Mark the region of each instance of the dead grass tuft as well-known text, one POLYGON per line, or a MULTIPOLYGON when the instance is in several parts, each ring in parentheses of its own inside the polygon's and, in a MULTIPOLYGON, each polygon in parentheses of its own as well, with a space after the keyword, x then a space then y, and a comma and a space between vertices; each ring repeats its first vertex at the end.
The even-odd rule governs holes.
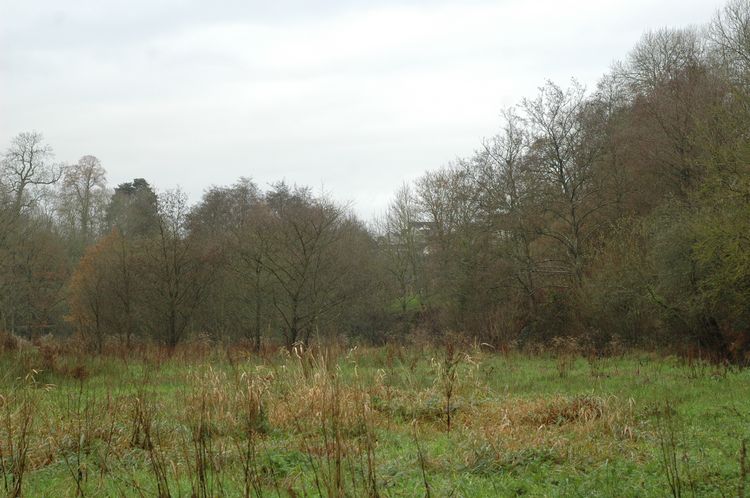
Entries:
POLYGON ((602 417, 607 409, 607 402, 602 398, 590 395, 579 395, 572 397, 557 397, 550 400, 546 400, 539 406, 535 409, 530 410, 522 419, 527 423, 543 426, 568 424, 582 422, 587 423, 598 419, 602 417))
POLYGON ((0 352, 10 352, 17 351, 20 346, 20 342, 18 338, 14 335, 9 332, 4 331, 0 330, 0 352))

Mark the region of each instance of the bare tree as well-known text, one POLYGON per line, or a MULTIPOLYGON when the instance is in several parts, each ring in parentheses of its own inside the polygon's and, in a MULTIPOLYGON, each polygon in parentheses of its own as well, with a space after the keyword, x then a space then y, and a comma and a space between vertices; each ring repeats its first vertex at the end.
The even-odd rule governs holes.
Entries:
POLYGON ((710 25, 708 33, 712 47, 716 52, 729 71, 730 76, 737 82, 746 87, 749 83, 748 78, 750 71, 750 2, 746 0, 730 0, 721 11, 717 13, 710 25))
POLYGON ((481 169, 479 187, 482 193, 482 207, 489 224, 488 229, 493 231, 499 236, 502 253, 496 257, 506 257, 511 261, 512 277, 516 285, 522 289, 531 310, 535 308, 537 281, 536 277, 537 267, 532 245, 536 236, 531 217, 534 186, 527 159, 529 142, 526 124, 512 107, 502 112, 503 126, 501 132, 483 143, 483 150, 478 154, 477 163, 481 169))
POLYGON ((396 193, 380 223, 381 249, 386 258, 386 268, 395 281, 399 291, 399 300, 402 311, 406 311, 410 300, 418 296, 421 303, 424 299, 424 288, 422 280, 422 267, 424 252, 426 245, 424 224, 421 220, 416 200, 412 189, 405 183, 396 193))
POLYGON ((10 147, 6 151, 0 164, 0 182, 3 186, 3 190, 12 197, 12 211, 18 216, 24 208, 31 207, 37 202, 38 188, 54 184, 60 179, 62 172, 60 167, 52 163, 53 153, 51 146, 45 143, 41 134, 37 132, 23 132, 12 139, 10 147))
POLYGON ((705 39, 694 29, 663 29, 646 33, 636 46, 621 69, 619 76, 625 80, 632 93, 632 108, 630 112, 632 138, 642 161, 650 163, 650 168, 646 171, 652 180, 659 183, 662 195, 675 195, 688 202, 688 193, 700 178, 703 172, 697 160, 700 153, 695 142, 697 128, 708 120, 711 112, 724 99, 726 84, 711 69, 706 56, 705 39))
POLYGON ((148 243, 148 270, 144 276, 148 282, 148 291, 147 304, 151 311, 151 317, 148 323, 155 337, 161 337, 168 346, 174 347, 183 339, 197 306, 208 287, 212 275, 210 255, 200 254, 188 234, 187 228, 188 212, 187 197, 179 190, 165 192, 159 196, 158 232, 148 243))
MULTIPOLYGON (((594 215, 602 209, 607 202, 601 197, 601 189, 595 174, 595 166, 600 154, 599 135, 586 121, 587 113, 587 102, 584 88, 575 82, 566 91, 549 81, 540 91, 538 97, 532 100, 524 99, 522 106, 530 127, 530 158, 532 170, 540 185, 545 187, 539 192, 543 209, 553 218, 539 230, 546 236, 557 242, 564 250, 564 257, 558 260, 560 271, 570 274, 578 286, 582 281, 587 246, 595 232, 592 228, 594 215)), ((558 271, 554 266, 547 271, 558 271)), ((556 263, 554 256, 550 262, 556 263)))
POLYGON ((190 233, 197 238, 199 243, 221 254, 220 262, 215 269, 217 277, 203 303, 201 320, 205 327, 215 333, 241 336, 253 341, 256 349, 260 349, 263 329, 268 328, 270 319, 269 306, 269 275, 264 266, 264 260, 267 250, 266 238, 263 233, 264 219, 270 214, 256 185, 248 179, 243 178, 230 187, 213 187, 205 193, 202 200, 191 212, 190 233))
POLYGON ((626 76, 634 92, 645 94, 699 65, 703 58, 705 51, 704 42, 695 29, 672 29, 664 28, 658 30, 646 32, 630 53, 625 65, 620 67, 620 71, 626 76))
POLYGON ((74 165, 69 166, 64 169, 60 194, 60 205, 58 209, 64 220, 80 238, 81 242, 85 245, 90 243, 103 222, 105 205, 108 194, 106 190, 106 173, 99 160, 95 156, 85 155, 74 165))
POLYGON ((234 231, 234 240, 238 256, 233 267, 243 283, 245 289, 249 282, 251 291, 242 293, 242 302, 253 311, 252 327, 247 327, 254 341, 255 350, 260 351, 263 325, 268 319, 265 317, 267 304, 266 289, 270 288, 269 281, 271 276, 267 268, 267 259, 270 253, 269 240, 263 232, 269 214, 266 206, 259 203, 254 203, 242 218, 242 223, 238 230, 234 231))
POLYGON ((284 323, 286 344, 290 347, 299 340, 307 342, 319 325, 321 319, 347 301, 338 284, 353 268, 341 265, 340 253, 345 218, 343 210, 326 199, 315 199, 304 189, 291 189, 284 184, 278 184, 266 197, 272 213, 265 221, 260 232, 268 249, 263 265, 273 278, 274 284, 272 289, 273 305, 284 323))
POLYGON ((478 186, 480 175, 473 159, 466 160, 460 159, 447 167, 426 174, 417 183, 417 191, 422 214, 427 224, 426 236, 428 257, 425 266, 429 278, 425 278, 428 292, 428 310, 435 333, 442 326, 459 326, 467 315, 475 315, 477 307, 489 297, 486 292, 493 277, 493 263, 488 246, 492 244, 493 234, 487 230, 486 221, 483 216, 482 193, 478 186), (440 308, 447 309, 446 320, 439 319, 443 313, 435 313, 440 308))

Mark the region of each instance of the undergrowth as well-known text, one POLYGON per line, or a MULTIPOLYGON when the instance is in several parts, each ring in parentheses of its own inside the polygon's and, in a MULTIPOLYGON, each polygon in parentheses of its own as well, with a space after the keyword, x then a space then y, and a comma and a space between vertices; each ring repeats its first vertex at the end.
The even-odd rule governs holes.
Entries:
POLYGON ((0 357, 0 465, 2 492, 8 496, 330 496, 503 496, 517 494, 569 496, 743 496, 747 482, 748 374, 744 371, 638 353, 593 356, 573 350, 572 341, 558 341, 558 354, 495 353, 471 344, 447 343, 439 347, 418 349, 391 345, 382 348, 304 347, 251 354, 205 347, 175 351, 145 350, 128 358, 116 355, 91 356, 55 343, 11 344, 0 357))

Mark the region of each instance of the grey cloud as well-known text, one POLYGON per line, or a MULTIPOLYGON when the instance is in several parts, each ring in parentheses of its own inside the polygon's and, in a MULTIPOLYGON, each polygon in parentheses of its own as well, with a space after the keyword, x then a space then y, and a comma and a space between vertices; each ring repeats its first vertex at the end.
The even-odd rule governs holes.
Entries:
POLYGON ((378 211, 401 182, 473 150, 482 137, 494 133, 499 109, 535 92, 546 77, 565 82, 574 75, 591 87, 614 59, 624 56, 643 30, 667 24, 678 25, 707 21, 722 1, 666 0, 656 5, 649 0, 617 1, 410 1, 231 1, 218 2, 163 0, 126 2, 29 0, 0 0, 0 143, 26 128, 43 131, 61 159, 72 161, 84 154, 99 155, 113 183, 142 175, 163 189, 180 183, 195 201, 211 183, 229 183, 241 175, 253 176, 261 185, 282 178, 328 189, 338 198, 355 200, 357 210, 366 217, 378 211))

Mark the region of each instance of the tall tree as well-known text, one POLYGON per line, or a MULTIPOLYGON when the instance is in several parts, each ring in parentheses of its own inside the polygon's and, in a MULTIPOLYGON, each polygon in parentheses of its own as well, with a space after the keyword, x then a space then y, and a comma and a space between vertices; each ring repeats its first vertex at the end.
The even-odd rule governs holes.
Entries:
POLYGON ((589 109, 584 87, 575 82, 566 90, 549 81, 540 91, 536 99, 525 99, 522 105, 530 130, 530 158, 532 170, 540 187, 539 199, 545 212, 550 216, 550 221, 540 228, 541 232, 555 242, 563 250, 549 257, 552 266, 547 269, 553 272, 560 271, 569 274, 577 286, 582 283, 588 246, 596 232, 596 214, 607 204, 594 170, 601 153, 600 134, 595 121, 587 119, 589 109))
POLYGON ((268 210, 257 187, 248 179, 243 178, 230 187, 213 187, 205 193, 202 200, 190 214, 190 231, 199 243, 220 253, 220 264, 215 269, 217 278, 206 296, 201 319, 207 329, 219 334, 229 334, 235 337, 243 337, 254 342, 256 349, 260 349, 262 332, 269 324, 268 274, 263 263, 266 251, 264 234, 260 232, 263 218, 268 216, 268 210))
POLYGON ((68 226, 73 238, 83 247, 91 243, 101 230, 104 216, 107 197, 106 184, 106 172, 98 159, 94 156, 87 155, 80 158, 76 164, 68 166, 64 170, 59 196, 60 200, 58 210, 64 222, 68 226))
POLYGON ((122 183, 116 187, 107 210, 106 218, 110 228, 116 227, 125 237, 143 237, 155 234, 158 230, 159 221, 158 208, 158 198, 146 180, 141 178, 137 178, 130 182, 122 183))
POLYGON ((425 298, 423 278, 423 259, 426 246, 426 234, 427 224, 421 220, 416 199, 412 189, 405 183, 396 193, 380 223, 381 249, 386 258, 386 268, 398 287, 398 300, 402 312, 406 311, 411 301, 415 299, 421 303, 425 298))
POLYGON ((345 217, 342 209, 326 199, 315 199, 307 189, 292 188, 282 183, 276 185, 266 196, 271 213, 262 226, 263 242, 269 249, 262 263, 273 279, 272 295, 273 305, 284 324, 284 338, 288 347, 301 340, 307 342, 320 325, 321 320, 347 302, 347 296, 340 292, 339 281, 356 269, 342 263, 345 217))
POLYGON ((157 233, 146 242, 146 253, 144 261, 147 298, 146 303, 150 311, 146 326, 150 328, 153 336, 160 339, 168 346, 174 347, 183 339, 196 309, 207 289, 211 279, 213 262, 209 254, 203 254, 199 252, 193 238, 188 236, 188 208, 186 195, 178 190, 166 192, 159 197, 159 209, 157 221, 157 233))
POLYGON ((52 147, 44 142, 43 136, 37 132, 22 132, 13 138, 0 163, 0 185, 4 185, 2 189, 12 197, 12 211, 15 215, 19 215, 23 209, 33 207, 41 193, 40 188, 54 184, 61 178, 61 168, 53 163, 54 157, 52 147))

